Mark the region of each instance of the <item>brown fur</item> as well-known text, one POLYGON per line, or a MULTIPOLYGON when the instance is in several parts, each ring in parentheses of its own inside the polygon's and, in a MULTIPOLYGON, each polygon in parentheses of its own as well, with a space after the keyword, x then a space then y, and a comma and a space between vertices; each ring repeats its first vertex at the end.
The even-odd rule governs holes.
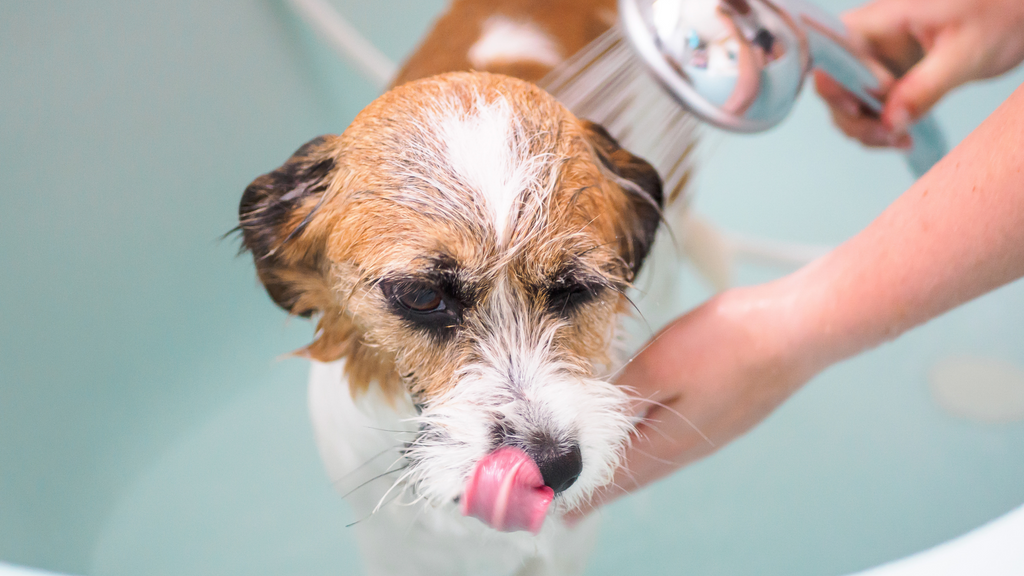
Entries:
POLYGON ((321 190, 304 198, 277 220, 261 221, 258 215, 274 213, 270 206, 242 214, 242 229, 268 290, 289 296, 275 299, 293 313, 320 312, 316 340, 299 353, 323 362, 347 357, 346 370, 354 393, 377 381, 389 395, 403 394, 403 380, 415 398, 441 394, 454 383, 456 369, 472 359, 474 334, 488 330, 489 317, 482 314, 502 277, 535 316, 543 316, 544 292, 567 267, 588 271, 608 285, 557 332, 555 343, 564 359, 588 375, 606 360, 614 319, 624 306, 622 291, 631 281, 657 226, 660 181, 650 166, 621 149, 598 127, 578 120, 551 97, 531 84, 500 75, 455 73, 412 82, 388 92, 361 112, 342 136, 321 138, 303 149, 277 172, 304 174, 295 166, 332 165, 329 175, 317 181, 295 183, 274 173, 257 178, 245 196, 262 194, 275 180, 290 184, 277 195, 285 200, 304 190, 321 190), (443 155, 428 130, 431 105, 452 98, 471 109, 476 95, 509 100, 538 154, 550 154, 558 182, 538 210, 521 209, 509 231, 507 244, 515 250, 502 249, 475 192, 450 182, 459 199, 456 203, 441 197, 442 192, 408 176, 412 172, 427 174, 438 182, 448 177, 438 161, 443 155), (410 327, 391 311, 379 283, 390 276, 417 277, 428 274, 436 257, 456 262, 465 284, 474 291, 476 306, 468 308, 458 336, 441 342, 410 327), (640 196, 623 188, 623 182, 644 188, 651 196, 640 196))
MULTIPOLYGON (((396 86, 409 81, 445 72, 472 70, 467 51, 480 37, 483 23, 492 16, 501 15, 513 20, 528 21, 537 25, 559 45, 563 56, 568 57, 582 48, 609 28, 615 20, 616 4, 615 0, 455 0, 447 11, 437 21, 428 35, 401 69, 393 84, 396 86)), ((493 64, 483 71, 504 74, 536 83, 551 69, 532 62, 504 62, 493 64)))

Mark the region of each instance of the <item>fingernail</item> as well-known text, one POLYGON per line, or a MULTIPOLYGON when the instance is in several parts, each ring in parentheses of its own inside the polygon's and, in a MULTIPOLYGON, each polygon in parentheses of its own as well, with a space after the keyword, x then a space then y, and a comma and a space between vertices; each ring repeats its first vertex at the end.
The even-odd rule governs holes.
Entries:
POLYGON ((892 132, 888 130, 883 126, 879 125, 871 126, 869 133, 869 138, 872 144, 879 145, 893 145, 896 137, 892 132))
POLYGON ((911 137, 907 134, 902 134, 896 137, 892 145, 897 148, 904 150, 908 150, 913 147, 913 142, 911 137))
POLYGON ((899 108, 894 111, 890 116, 891 129, 893 133, 902 134, 906 132, 910 122, 909 112, 905 109, 899 108))
POLYGON ((887 146, 898 148, 909 148, 911 141, 911 139, 908 133, 893 131, 887 133, 885 140, 887 146))

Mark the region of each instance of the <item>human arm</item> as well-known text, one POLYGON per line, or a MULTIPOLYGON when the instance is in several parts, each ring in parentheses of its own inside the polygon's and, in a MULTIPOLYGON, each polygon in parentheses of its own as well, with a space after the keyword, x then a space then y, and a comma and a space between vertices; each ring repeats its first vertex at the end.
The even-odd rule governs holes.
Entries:
POLYGON ((950 309, 1024 275, 1024 89, 1023 85, 969 136, 861 232, 824 257, 790 275, 764 285, 728 290, 668 326, 626 367, 619 382, 644 400, 637 407, 650 407, 646 421, 640 424, 612 487, 595 497, 595 506, 651 482, 711 452, 749 430, 813 376, 830 365, 892 339, 950 309))
POLYGON ((822 72, 816 72, 815 79, 818 92, 830 106, 834 121, 846 134, 868 145, 908 147, 910 143, 905 128, 929 111, 936 102, 952 89, 969 81, 993 77, 1006 72, 1024 60, 1024 2, 1017 0, 877 0, 847 13, 842 17, 859 49, 885 63, 899 78, 886 78, 883 84, 884 108, 880 117, 859 105, 855 98, 822 72))

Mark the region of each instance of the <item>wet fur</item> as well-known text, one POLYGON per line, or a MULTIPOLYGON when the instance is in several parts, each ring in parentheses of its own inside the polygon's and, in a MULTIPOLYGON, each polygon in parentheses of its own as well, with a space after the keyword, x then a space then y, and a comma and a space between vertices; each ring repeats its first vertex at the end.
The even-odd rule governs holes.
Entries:
MULTIPOLYGON (((374 574, 567 574, 581 571, 594 527, 567 528, 550 518, 540 536, 498 533, 458 514, 455 504, 476 461, 500 445, 516 445, 537 459, 578 444, 584 462, 578 481, 555 499, 558 511, 575 507, 611 479, 631 428, 627 394, 605 380, 613 366, 610 352, 620 316, 628 309, 625 293, 638 272, 657 232, 662 200, 661 181, 649 164, 623 150, 601 127, 579 119, 532 83, 504 75, 479 72, 449 72, 500 4, 458 0, 399 76, 404 82, 367 106, 341 136, 321 136, 304 145, 281 167, 256 179, 242 194, 239 226, 271 299, 291 314, 317 318, 315 340, 298 353, 314 360, 309 402, 324 462, 339 487, 355 487, 349 499, 362 521, 359 533, 368 570, 374 574), (443 315, 429 318, 407 307, 395 293, 410 285, 427 286, 443 295, 443 315), (383 505, 402 495, 415 506, 383 505)), ((520 1, 501 4, 504 18, 528 18, 534 10, 567 55, 602 31, 608 8, 597 3, 520 1), (571 24, 560 37, 558 17, 571 24)), ((537 62, 523 62, 526 78, 537 80, 537 62)), ((512 71, 518 63, 497 61, 494 67, 512 71)))

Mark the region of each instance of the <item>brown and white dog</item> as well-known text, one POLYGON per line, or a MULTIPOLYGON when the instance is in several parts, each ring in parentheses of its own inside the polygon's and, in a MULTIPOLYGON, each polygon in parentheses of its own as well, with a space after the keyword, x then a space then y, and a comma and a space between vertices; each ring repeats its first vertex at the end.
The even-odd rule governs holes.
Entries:
POLYGON ((321 136, 304 145, 280 168, 255 180, 244 192, 239 212, 245 247, 253 253, 259 277, 275 302, 293 315, 318 318, 315 340, 300 352, 313 360, 309 402, 322 458, 362 521, 356 527, 370 574, 571 574, 581 572, 595 532, 592 520, 570 530, 557 519, 611 480, 632 427, 627 394, 606 380, 614 368, 611 349, 630 288, 654 239, 661 215, 662 183, 652 166, 622 149, 601 127, 577 118, 532 82, 605 30, 616 16, 612 0, 456 0, 400 74, 395 87, 368 106, 340 136, 321 136))

